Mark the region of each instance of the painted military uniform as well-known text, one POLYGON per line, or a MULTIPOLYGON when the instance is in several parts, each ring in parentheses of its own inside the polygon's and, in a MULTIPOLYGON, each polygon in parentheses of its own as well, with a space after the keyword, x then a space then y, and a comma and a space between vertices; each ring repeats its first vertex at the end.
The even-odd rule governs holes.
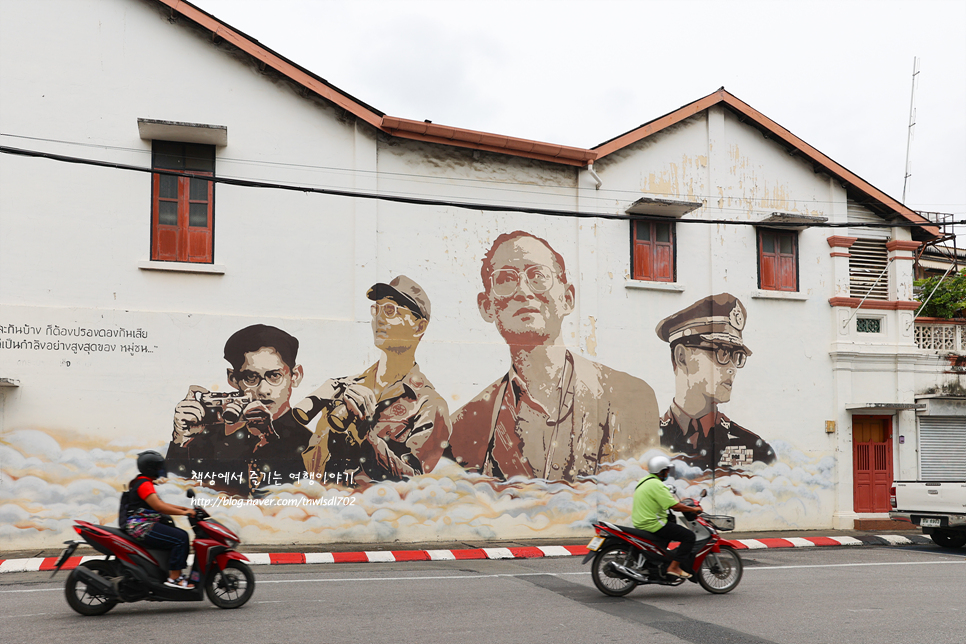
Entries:
MULTIPOLYGON (((768 464, 775 462, 776 457, 772 447, 756 434, 738 425, 721 412, 714 412, 697 419, 691 418, 684 428, 672 410, 668 410, 660 421, 661 445, 673 454, 692 465, 704 470, 719 469, 733 470, 746 468, 756 461, 768 464)), ((681 418, 689 418, 681 413, 681 418)))
POLYGON ((567 352, 565 364, 558 387, 561 403, 552 415, 530 396, 525 385, 513 369, 460 409, 453 417, 452 454, 456 461, 466 469, 505 480, 515 476, 574 482, 578 477, 596 475, 603 464, 623 459, 638 457, 659 443, 657 430, 658 408, 653 390, 643 380, 567 352), (520 428, 525 423, 543 431, 527 432, 520 428))
POLYGON ((776 460, 774 451, 761 437, 735 423, 718 410, 718 404, 729 401, 733 380, 752 352, 742 338, 747 322, 747 310, 738 298, 728 293, 720 293, 702 299, 662 320, 655 329, 659 338, 670 344, 678 388, 671 407, 661 420, 661 445, 684 460, 705 470, 725 469, 730 470, 746 468, 757 461, 769 464, 776 460), (706 352, 709 372, 687 371, 696 365, 690 358, 681 358, 676 349, 679 345, 706 352), (689 415, 681 405, 699 406, 705 414, 696 418, 689 415), (683 380, 680 376, 679 369, 687 376, 683 380))
MULTIPOLYGON (((320 416, 312 442, 303 455, 306 468, 315 479, 325 483, 358 483, 366 480, 397 480, 431 471, 435 467, 448 443, 451 429, 447 404, 420 370, 415 364, 405 377, 382 390, 378 397, 373 421, 368 422, 349 417, 342 401, 326 401, 326 408, 320 416)), ((377 363, 356 377, 336 379, 336 386, 343 391, 351 384, 358 383, 374 391, 377 363)))

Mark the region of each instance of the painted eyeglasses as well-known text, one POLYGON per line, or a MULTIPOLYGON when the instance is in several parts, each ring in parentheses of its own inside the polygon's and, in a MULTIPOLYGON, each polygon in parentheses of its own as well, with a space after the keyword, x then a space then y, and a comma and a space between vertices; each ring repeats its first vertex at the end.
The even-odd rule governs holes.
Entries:
POLYGON ((374 317, 378 315, 381 309, 383 315, 387 318, 392 318, 406 312, 410 312, 408 308, 396 304, 392 302, 383 302, 385 303, 371 305, 370 310, 372 316, 374 317))
POLYGON ((521 275, 525 278, 528 286, 533 293, 542 293, 548 291, 553 285, 554 281, 553 272, 549 267, 542 265, 534 265, 526 268, 522 273, 516 269, 506 268, 494 270, 491 276, 491 289, 494 294, 500 297, 507 297, 513 294, 519 287, 521 283, 521 275))
POLYGON ((270 386, 278 386, 283 382, 285 375, 284 371, 274 370, 262 375, 252 371, 245 371, 240 374, 239 380, 246 388, 253 388, 259 385, 262 380, 266 381, 270 386))

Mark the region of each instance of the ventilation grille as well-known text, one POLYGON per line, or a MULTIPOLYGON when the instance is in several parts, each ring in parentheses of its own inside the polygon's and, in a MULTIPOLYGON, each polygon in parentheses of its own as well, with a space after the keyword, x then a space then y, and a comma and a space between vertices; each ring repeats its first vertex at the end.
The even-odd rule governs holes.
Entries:
POLYGON ((866 239, 858 239, 849 249, 850 296, 854 298, 865 298, 867 294, 869 300, 889 300, 889 275, 885 270, 888 264, 888 254, 885 241, 866 239))

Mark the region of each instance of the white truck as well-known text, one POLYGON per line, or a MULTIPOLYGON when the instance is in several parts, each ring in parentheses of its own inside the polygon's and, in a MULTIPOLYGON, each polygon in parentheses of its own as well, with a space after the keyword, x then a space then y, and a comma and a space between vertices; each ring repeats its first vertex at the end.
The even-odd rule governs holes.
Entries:
POLYGON ((936 544, 945 548, 960 548, 966 544, 966 481, 895 481, 891 489, 891 518, 910 522, 921 527, 924 534, 928 534, 936 544))

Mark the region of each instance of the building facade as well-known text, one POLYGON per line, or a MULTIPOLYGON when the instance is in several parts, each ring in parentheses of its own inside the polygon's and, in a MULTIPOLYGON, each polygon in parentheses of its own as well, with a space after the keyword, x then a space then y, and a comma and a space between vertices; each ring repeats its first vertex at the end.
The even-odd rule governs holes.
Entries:
POLYGON ((206 498, 233 498, 218 511, 249 543, 419 541, 585 535, 596 518, 627 521, 632 490, 653 454, 672 454, 682 494, 708 488, 714 513, 734 514, 741 530, 851 527, 857 518, 885 516, 891 479, 920 476, 920 415, 942 417, 933 433, 963 431, 961 347, 919 348, 912 285, 915 250, 940 232, 919 216, 723 89, 592 149, 574 148, 392 117, 358 100, 184 1, 105 0, 92 3, 3 3, 0 190, 0 545, 10 548, 60 543, 76 518, 114 523, 119 490, 134 476, 134 456, 146 448, 167 454, 173 476, 160 492, 172 500, 192 485, 206 498))

